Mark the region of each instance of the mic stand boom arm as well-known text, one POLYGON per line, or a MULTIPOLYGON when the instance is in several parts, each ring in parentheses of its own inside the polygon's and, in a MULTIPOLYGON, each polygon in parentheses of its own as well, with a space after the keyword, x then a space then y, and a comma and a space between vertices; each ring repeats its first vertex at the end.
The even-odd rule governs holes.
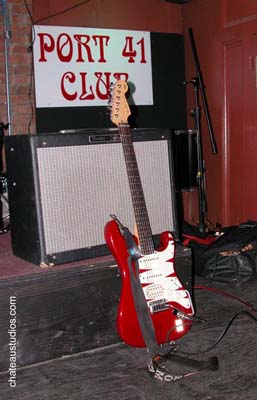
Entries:
POLYGON ((211 145, 212 152, 213 154, 217 154, 217 148, 213 131, 212 123, 211 120, 208 106, 207 99, 205 91, 205 86, 203 80, 196 48, 194 37, 193 33, 192 28, 189 28, 189 35, 192 49, 195 66, 197 76, 198 84, 202 98, 203 106, 207 123, 208 129, 211 145))

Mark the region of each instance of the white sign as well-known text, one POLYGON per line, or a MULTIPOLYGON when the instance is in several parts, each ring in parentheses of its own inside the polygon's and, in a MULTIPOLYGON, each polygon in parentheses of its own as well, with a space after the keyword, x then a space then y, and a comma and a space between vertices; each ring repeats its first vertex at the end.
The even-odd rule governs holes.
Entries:
POLYGON ((33 52, 34 60, 36 107, 69 107, 106 106, 108 101, 110 84, 120 79, 128 81, 131 94, 129 100, 129 104, 144 105, 153 105, 150 32, 73 27, 49 26, 34 26, 33 30, 35 37, 33 52))

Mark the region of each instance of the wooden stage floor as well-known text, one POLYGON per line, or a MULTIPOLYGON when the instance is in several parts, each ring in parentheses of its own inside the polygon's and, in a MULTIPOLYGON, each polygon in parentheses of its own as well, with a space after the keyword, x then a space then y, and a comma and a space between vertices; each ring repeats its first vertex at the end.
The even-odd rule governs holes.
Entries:
MULTIPOLYGON (((209 399, 224 400, 237 400, 241 399, 256 400, 257 396, 257 336, 256 323, 242 315, 231 327, 223 339, 212 352, 201 355, 201 359, 206 359, 212 355, 217 355, 220 367, 218 371, 202 372, 196 375, 171 384, 163 384, 149 377, 145 369, 149 359, 147 352, 143 349, 135 349, 119 343, 51 361, 24 367, 18 370, 16 388, 7 387, 8 372, 0 374, 0 399, 5 400, 89 400, 93 399, 98 400, 164 400, 172 398, 178 400, 205 400, 209 399)), ((196 301, 199 316, 209 318, 206 324, 193 326, 192 330, 179 342, 181 349, 189 352, 202 351, 213 344, 234 314, 245 308, 232 299, 225 299, 215 294, 197 290, 196 301)), ((243 293, 239 289, 232 291, 236 294, 251 301, 255 301, 257 284, 243 288, 243 293)))

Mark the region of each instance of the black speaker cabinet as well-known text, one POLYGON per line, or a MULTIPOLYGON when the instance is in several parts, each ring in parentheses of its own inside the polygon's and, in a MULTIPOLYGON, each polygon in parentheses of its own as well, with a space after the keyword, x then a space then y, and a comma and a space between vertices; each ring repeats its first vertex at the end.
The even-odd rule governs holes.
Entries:
POLYGON ((195 130, 175 130, 173 137, 173 159, 174 165, 175 185, 178 190, 189 191, 196 187, 197 187, 197 173, 198 169, 197 162, 197 136, 195 130))
MULTIPOLYGON (((111 214, 115 214, 133 232, 134 216, 120 138, 116 129, 104 129, 100 130, 84 130, 72 132, 31 135, 17 135, 6 137, 6 153, 12 248, 14 255, 41 266, 65 263, 109 254, 104 238, 104 227, 111 214)), ((152 230, 155 236, 166 229, 177 235, 177 219, 174 192, 171 141, 171 132, 167 129, 133 129, 132 135, 152 230)))

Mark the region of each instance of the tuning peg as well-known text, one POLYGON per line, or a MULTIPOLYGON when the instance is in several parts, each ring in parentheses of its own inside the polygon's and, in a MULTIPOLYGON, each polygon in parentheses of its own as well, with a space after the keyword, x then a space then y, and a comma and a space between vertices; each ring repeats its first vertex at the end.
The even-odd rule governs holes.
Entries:
POLYGON ((109 97, 112 97, 113 89, 114 89, 114 85, 111 81, 109 89, 109 97))

